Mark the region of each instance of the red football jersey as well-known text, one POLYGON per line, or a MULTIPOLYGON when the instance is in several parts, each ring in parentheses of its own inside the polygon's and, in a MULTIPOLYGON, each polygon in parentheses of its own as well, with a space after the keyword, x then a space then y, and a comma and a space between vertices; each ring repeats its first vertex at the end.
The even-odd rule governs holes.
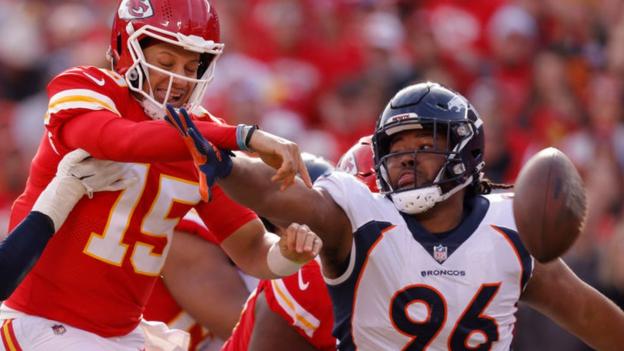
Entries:
MULTIPOLYGON (((191 340, 189 350, 196 350, 198 345, 206 339, 211 337, 212 334, 179 306, 169 292, 162 279, 158 279, 146 306, 143 316, 147 320, 161 321, 165 323, 171 328, 185 330, 191 335, 191 340)), ((218 244, 215 237, 211 234, 207 228, 193 219, 189 219, 188 215, 176 226, 175 230, 191 234, 196 235, 216 245, 218 244)))
MULTIPOLYGON (((134 163, 133 167, 137 181, 123 191, 95 193, 92 199, 85 197, 79 201, 64 224, 50 241, 38 262, 6 303, 8 307, 30 314, 62 322, 107 337, 125 335, 137 326, 148 298, 162 268, 174 228, 181 218, 193 207, 220 242, 256 216, 253 212, 233 202, 218 188, 213 188, 213 199, 208 204, 200 201, 196 169, 190 161, 134 163)), ((54 78, 48 86, 50 99, 46 120, 47 131, 33 160, 25 192, 15 201, 11 215, 10 228, 15 227, 29 212, 35 200, 56 172, 57 165, 64 153, 70 151, 61 138, 64 124, 85 113, 100 111, 139 122, 150 120, 139 103, 133 98, 123 79, 112 72, 92 67, 78 67, 65 72, 54 78)), ((111 154, 111 159, 123 159, 124 155, 111 154)), ((119 135, 117 139, 122 144, 127 136, 119 135)))
POLYGON ((333 318, 332 303, 321 273, 320 266, 317 261, 312 261, 305 265, 295 274, 281 279, 269 280, 262 280, 245 305, 239 322, 235 328, 232 335, 224 345, 222 351, 234 351, 247 350, 255 322, 254 309, 259 292, 263 291, 269 308, 283 318, 303 337, 318 350, 336 350, 336 339, 332 336, 333 318))

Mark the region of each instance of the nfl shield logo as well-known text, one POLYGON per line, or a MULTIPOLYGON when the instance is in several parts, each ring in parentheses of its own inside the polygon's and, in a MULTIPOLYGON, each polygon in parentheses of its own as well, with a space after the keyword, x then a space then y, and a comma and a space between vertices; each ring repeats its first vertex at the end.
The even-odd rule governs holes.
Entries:
POLYGON ((447 247, 440 244, 438 245, 433 247, 433 258, 440 263, 444 262, 447 258, 447 247))

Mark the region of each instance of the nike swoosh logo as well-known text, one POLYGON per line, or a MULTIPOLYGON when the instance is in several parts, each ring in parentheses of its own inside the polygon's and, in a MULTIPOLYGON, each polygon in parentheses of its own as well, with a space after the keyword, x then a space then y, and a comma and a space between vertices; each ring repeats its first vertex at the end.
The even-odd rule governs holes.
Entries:
POLYGON ((104 86, 105 82, 104 78, 102 78, 98 79, 89 74, 90 73, 83 72, 84 75, 89 78, 99 86, 104 86))
POLYGON ((303 279, 302 274, 302 270, 301 268, 298 272, 298 284, 299 288, 301 291, 305 291, 309 286, 310 282, 304 282, 303 279))

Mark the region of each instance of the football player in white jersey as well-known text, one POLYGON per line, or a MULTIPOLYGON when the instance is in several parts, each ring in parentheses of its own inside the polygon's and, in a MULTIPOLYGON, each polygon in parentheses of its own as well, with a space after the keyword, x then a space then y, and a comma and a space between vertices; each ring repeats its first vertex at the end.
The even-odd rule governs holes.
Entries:
MULTIPOLYGON (((335 322, 334 335, 339 339, 339 350, 509 350, 512 340, 517 302, 521 300, 552 319, 596 349, 603 350, 621 350, 624 343, 624 313, 613 303, 582 281, 560 260, 542 265, 533 259, 520 241, 512 213, 511 194, 488 194, 493 184, 483 178, 484 126, 476 111, 464 97, 438 84, 428 82, 408 86, 393 97, 378 120, 373 138, 373 146, 380 194, 375 194, 350 174, 336 172, 317 180, 313 189, 306 188, 301 181, 283 192, 271 178, 276 172, 258 162, 243 156, 221 161, 224 165, 233 161, 232 172, 219 181, 224 190, 235 199, 277 223, 304 222, 325 241, 321 253, 323 273, 333 302, 335 322)), ((214 152, 207 147, 202 152, 214 152)))

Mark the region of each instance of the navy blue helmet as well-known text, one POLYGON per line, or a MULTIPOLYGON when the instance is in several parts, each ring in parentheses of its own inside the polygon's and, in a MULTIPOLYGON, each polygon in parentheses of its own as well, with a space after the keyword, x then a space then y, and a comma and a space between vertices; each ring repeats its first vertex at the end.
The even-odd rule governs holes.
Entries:
POLYGON ((427 82, 411 85, 401 90, 392 98, 378 120, 373 138, 373 145, 376 172, 379 182, 381 192, 389 195, 395 205, 400 211, 413 214, 423 212, 434 206, 438 202, 443 201, 461 189, 479 181, 484 164, 484 138, 483 123, 474 107, 463 96, 436 83, 427 82), (413 150, 414 154, 423 153, 436 154, 445 158, 444 164, 432 181, 406 188, 394 189, 390 183, 386 166, 388 159, 396 155, 389 153, 392 140, 397 133, 414 129, 430 131, 435 139, 446 136, 446 150, 413 150))

